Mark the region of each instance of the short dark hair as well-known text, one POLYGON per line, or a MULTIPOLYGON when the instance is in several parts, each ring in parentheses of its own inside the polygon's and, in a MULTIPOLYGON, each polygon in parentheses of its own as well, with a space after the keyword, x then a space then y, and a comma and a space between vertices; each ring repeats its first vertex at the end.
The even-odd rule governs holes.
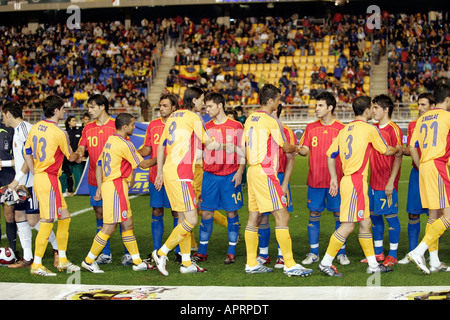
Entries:
POLYGON ((42 103, 42 107, 44 112, 44 116, 47 118, 50 118, 54 116, 56 108, 57 109, 61 109, 64 105, 64 100, 59 96, 55 95, 51 95, 46 97, 42 103))
POLYGON ((391 117, 395 106, 392 100, 389 96, 384 94, 380 94, 373 98, 372 103, 376 104, 380 106, 384 109, 388 108, 389 109, 388 113, 389 117, 391 117))
POLYGON ((160 97, 160 101, 166 99, 170 101, 172 106, 174 106, 177 110, 179 107, 179 102, 178 97, 174 94, 164 94, 160 97))
POLYGON ((360 96, 355 98, 352 104, 352 107, 355 114, 355 116, 359 116, 363 114, 365 111, 367 109, 371 107, 371 98, 368 96, 360 96))
POLYGON ((435 103, 438 104, 443 103, 447 97, 450 97, 450 86, 443 82, 436 85, 436 87, 434 89, 434 93, 435 103))
POLYGON ((204 94, 203 90, 201 88, 197 87, 188 87, 185 91, 183 99, 183 103, 182 108, 186 109, 191 110, 194 108, 194 104, 193 99, 197 99, 201 97, 202 94, 204 94))
POLYGON ((72 115, 71 115, 67 117, 65 121, 65 127, 67 131, 70 129, 69 121, 70 122, 74 117, 76 120, 76 117, 72 115))
POLYGON ((115 127, 117 130, 121 130, 123 127, 123 126, 131 124, 131 120, 134 118, 133 115, 132 115, 128 113, 121 113, 117 115, 115 122, 115 127))
POLYGON ((90 104, 93 102, 95 102, 95 104, 99 106, 104 105, 104 108, 107 114, 109 111, 109 102, 107 98, 102 94, 95 94, 90 97, 89 98, 87 103, 90 104))
POLYGON ((218 105, 218 104, 222 103, 223 110, 225 111, 225 106, 226 102, 225 98, 221 93, 215 92, 208 92, 205 96, 204 100, 206 104, 207 101, 212 101, 216 104, 218 105))
POLYGON ((20 118, 24 117, 23 116, 22 110, 23 111, 22 107, 18 102, 14 101, 7 101, 2 107, 2 112, 6 114, 8 111, 15 119, 20 118))
POLYGON ((430 105, 435 104, 435 100, 434 95, 428 92, 423 92, 425 93, 421 93, 418 97, 418 100, 422 99, 426 99, 428 100, 430 105))
POLYGON ((316 101, 323 100, 326 102, 327 107, 331 105, 332 107, 333 105, 332 112, 333 114, 337 104, 335 96, 331 93, 327 91, 323 91, 325 92, 322 92, 316 96, 316 101))
POLYGON ((281 90, 275 86, 271 84, 265 84, 261 90, 260 91, 259 96, 259 100, 261 105, 265 105, 268 103, 269 99, 275 99, 279 93, 280 94, 281 94, 281 90))

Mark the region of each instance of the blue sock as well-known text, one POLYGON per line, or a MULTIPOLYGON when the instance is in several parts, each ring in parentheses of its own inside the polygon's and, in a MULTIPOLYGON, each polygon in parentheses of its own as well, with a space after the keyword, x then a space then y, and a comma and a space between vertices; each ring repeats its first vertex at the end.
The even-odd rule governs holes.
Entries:
MULTIPOLYGON (((105 246, 102 251, 102 253, 106 255, 111 256, 110 241, 108 240, 105 246)), ((96 220, 97 226, 97 233, 102 229, 103 225, 103 220, 96 220)))
MULTIPOLYGON (((174 217, 173 220, 174 218, 173 224, 173 228, 175 228, 178 224, 178 217, 174 217)), ((180 253, 180 249, 178 244, 174 249, 175 254, 176 253, 180 253)))
POLYGON ((207 253, 207 248, 209 243, 209 239, 211 235, 213 228, 213 218, 207 219, 203 219, 202 217, 201 221, 199 237, 199 241, 200 243, 198 251, 199 254, 206 255, 207 253))
POLYGON ((161 248, 162 244, 162 240, 164 231, 164 228, 163 215, 159 216, 156 216, 152 215, 152 220, 151 227, 153 242, 153 249, 155 250, 161 248))
POLYGON ((260 224, 258 231, 259 241, 259 245, 258 243, 259 249, 259 256, 263 257, 265 259, 269 258, 268 249, 270 238, 270 234, 271 230, 270 227, 270 223, 266 223, 264 224, 260 224))
POLYGON ((320 222, 321 214, 317 215, 319 216, 310 216, 307 228, 308 232, 308 238, 310 246, 310 253, 312 253, 316 255, 319 255, 319 242, 320 226, 320 222))
POLYGON ((410 251, 414 250, 417 246, 419 242, 420 226, 420 218, 416 219, 412 219, 410 218, 408 222, 408 231, 409 247, 409 251, 410 251))
POLYGON ((226 253, 230 254, 235 255, 235 250, 239 235, 239 216, 237 215, 233 218, 228 218, 227 216, 228 225, 227 230, 228 228, 228 235, 229 243, 228 252, 226 253))
POLYGON ((370 217, 372 221, 372 226, 374 245, 374 250, 376 255, 382 254, 383 252, 383 248, 384 226, 384 220, 382 215, 371 215, 370 217))
POLYGON ((390 248, 389 255, 395 258, 397 258, 397 254, 398 244, 400 239, 400 235, 401 229, 400 222, 397 214, 392 214, 387 216, 386 217, 386 221, 388 222, 389 228, 389 236, 390 248))

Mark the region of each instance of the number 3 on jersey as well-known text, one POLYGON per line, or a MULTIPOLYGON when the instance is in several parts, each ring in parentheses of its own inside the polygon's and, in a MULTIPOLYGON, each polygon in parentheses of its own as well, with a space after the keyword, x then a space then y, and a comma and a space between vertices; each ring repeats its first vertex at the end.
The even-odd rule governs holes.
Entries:
POLYGON ((353 152, 352 148, 353 136, 351 135, 349 135, 346 140, 347 143, 348 141, 348 153, 346 152, 344 152, 345 158, 347 161, 352 155, 352 150, 353 152))

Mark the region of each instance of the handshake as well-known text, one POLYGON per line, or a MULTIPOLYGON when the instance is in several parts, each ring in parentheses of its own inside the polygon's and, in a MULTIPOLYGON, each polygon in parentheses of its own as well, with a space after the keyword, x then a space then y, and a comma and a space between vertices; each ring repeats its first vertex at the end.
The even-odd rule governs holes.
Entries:
POLYGON ((6 204, 7 206, 11 206, 11 205, 24 203, 30 196, 28 189, 24 186, 23 185, 21 186, 16 187, 18 188, 12 190, 7 187, 9 186, 4 186, 0 188, 0 204, 6 204))

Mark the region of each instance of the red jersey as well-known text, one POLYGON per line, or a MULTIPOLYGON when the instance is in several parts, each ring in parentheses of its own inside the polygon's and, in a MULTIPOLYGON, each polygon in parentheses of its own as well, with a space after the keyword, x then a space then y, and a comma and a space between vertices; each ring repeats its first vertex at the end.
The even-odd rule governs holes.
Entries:
MULTIPOLYGON (((370 187, 374 190, 385 190, 386 184, 388 183, 393 167, 395 157, 383 155, 376 151, 372 151, 370 158, 370 167, 371 171, 369 183, 370 187)), ((375 125, 388 146, 393 146, 402 145, 402 132, 398 125, 392 121, 389 121, 382 129, 377 123, 375 125)), ((400 176, 400 169, 394 183, 394 187, 398 192, 398 183, 400 176)))
MULTIPOLYGON (((151 151, 150 158, 157 158, 157 150, 163 130, 164 130, 165 124, 160 117, 150 122, 147 128, 146 133, 144 144, 145 147, 151 147, 151 151)), ((157 173, 157 165, 150 167, 149 172, 149 181, 154 185, 157 173)), ((166 152, 167 155, 167 149, 166 152)))
POLYGON ((108 139, 111 135, 115 133, 115 119, 110 117, 107 122, 103 125, 98 125, 98 121, 93 121, 87 124, 82 131, 82 135, 79 142, 79 146, 84 146, 89 154, 88 184, 92 186, 97 186, 95 174, 97 162, 98 159, 102 153, 105 144, 108 139))
MULTIPOLYGON (((295 145, 297 144, 297 139, 292 129, 287 126, 284 124, 282 124, 284 134, 288 143, 295 145)), ((287 159, 286 155, 283 151, 282 148, 279 148, 279 156, 278 173, 284 173, 287 161, 287 159)))
MULTIPOLYGON (((203 161, 203 170, 213 174, 223 176, 228 175, 237 171, 239 167, 239 161, 236 153, 231 154, 227 154, 225 150, 213 151, 215 150, 205 150, 205 153, 203 161)), ((231 143, 236 146, 240 146, 243 132, 243 127, 241 123, 232 119, 228 119, 222 124, 216 124, 214 119, 206 123, 205 127, 208 131, 212 139, 223 144, 227 143, 231 143)))
MULTIPOLYGON (((408 126, 407 133, 407 146, 409 147, 411 139, 412 136, 417 123, 417 119, 412 121, 411 121, 408 126)), ((412 163, 412 164, 414 168, 418 169, 413 160, 412 163)), ((418 149, 419 157, 419 159, 421 155, 421 151, 419 147, 418 149)))
MULTIPOLYGON (((307 146, 309 149, 309 169, 307 179, 307 185, 314 188, 329 188, 331 178, 329 173, 327 156, 326 154, 333 141, 338 135, 339 131, 345 127, 343 123, 336 119, 329 125, 324 125, 320 119, 307 125, 305 131, 300 140, 299 145, 307 146)), ((343 175, 341 162, 339 158, 337 158, 336 167, 338 182, 343 175)))

